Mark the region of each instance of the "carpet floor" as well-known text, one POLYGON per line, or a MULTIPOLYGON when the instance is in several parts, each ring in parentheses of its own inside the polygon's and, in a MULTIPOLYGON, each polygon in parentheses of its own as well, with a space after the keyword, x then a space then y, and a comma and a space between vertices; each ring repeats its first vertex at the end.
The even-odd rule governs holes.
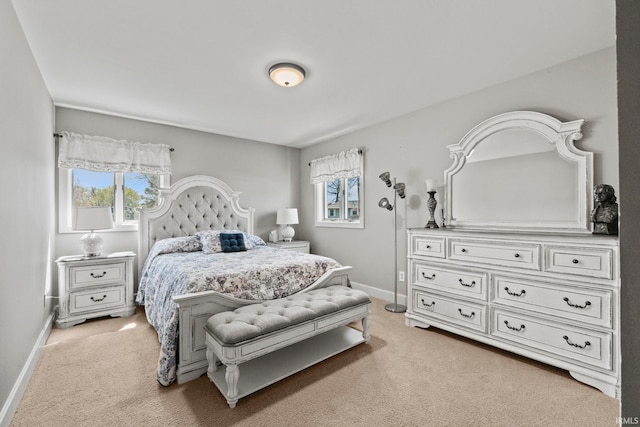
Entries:
POLYGON ((403 315, 387 312, 381 300, 374 299, 370 342, 353 348, 240 400, 236 408, 230 409, 216 387, 204 376, 188 383, 163 387, 156 382, 156 364, 159 352, 158 336, 147 322, 141 307, 133 317, 94 319, 68 329, 53 329, 39 362, 11 423, 12 427, 33 426, 369 426, 616 426, 620 402, 571 378, 567 372, 432 328, 426 329, 406 327, 403 315))

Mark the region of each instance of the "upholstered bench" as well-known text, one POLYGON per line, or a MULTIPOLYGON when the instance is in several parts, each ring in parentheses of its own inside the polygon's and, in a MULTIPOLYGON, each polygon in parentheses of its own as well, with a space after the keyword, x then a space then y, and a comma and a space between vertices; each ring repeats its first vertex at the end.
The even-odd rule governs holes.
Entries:
POLYGON ((241 307, 233 311, 219 313, 210 317, 205 326, 208 367, 207 375, 226 398, 230 407, 234 408, 239 399, 264 387, 356 345, 369 340, 370 300, 366 292, 339 285, 334 285, 285 298, 266 301, 241 307), (346 324, 362 319, 362 332, 355 330, 346 324), (218 361, 227 366, 225 372, 218 370, 218 361), (239 364, 243 364, 243 374, 240 378, 239 364))

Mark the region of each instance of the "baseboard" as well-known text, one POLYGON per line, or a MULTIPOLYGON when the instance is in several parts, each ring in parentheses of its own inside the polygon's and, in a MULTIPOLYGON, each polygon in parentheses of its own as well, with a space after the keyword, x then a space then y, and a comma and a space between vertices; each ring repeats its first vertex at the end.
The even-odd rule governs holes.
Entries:
MULTIPOLYGON (((394 302, 394 293, 390 291, 383 290, 360 283, 352 281, 351 280, 351 284, 354 289, 358 289, 366 292, 369 296, 377 298, 389 302, 394 302)), ((406 295, 397 294, 397 303, 406 306, 407 300, 406 295)))
POLYGON ((53 312, 47 318, 42 329, 22 370, 0 412, 0 427, 9 427, 12 419, 34 371, 41 356, 44 347, 51 332, 53 321, 53 312))

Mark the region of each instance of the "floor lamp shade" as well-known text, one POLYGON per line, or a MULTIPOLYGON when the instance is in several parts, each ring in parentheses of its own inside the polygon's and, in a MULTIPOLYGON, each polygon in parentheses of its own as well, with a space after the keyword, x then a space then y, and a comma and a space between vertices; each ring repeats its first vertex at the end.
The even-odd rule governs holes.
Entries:
POLYGON ((277 216, 276 223, 279 225, 286 225, 281 232, 284 241, 291 241, 295 234, 295 230, 290 225, 299 223, 298 218, 298 212, 296 208, 288 208, 284 209, 279 209, 277 212, 277 216))
POLYGON ((82 250, 85 256, 97 256, 101 254, 101 250, 103 245, 103 241, 102 237, 94 232, 96 230, 101 230, 113 228, 112 212, 110 207, 77 207, 74 212, 73 229, 78 230, 91 231, 82 236, 80 240, 82 250))

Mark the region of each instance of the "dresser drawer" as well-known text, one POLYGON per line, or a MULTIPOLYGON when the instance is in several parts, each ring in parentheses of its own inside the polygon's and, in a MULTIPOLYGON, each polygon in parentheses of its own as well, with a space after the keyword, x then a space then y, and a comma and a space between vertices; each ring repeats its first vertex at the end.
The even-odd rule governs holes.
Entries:
POLYGON ((564 273, 588 276, 600 278, 612 279, 613 271, 613 249, 593 249, 573 247, 553 246, 548 246, 546 250, 546 270, 551 272, 564 273))
POLYGON ((413 294, 413 309, 417 313, 438 319, 484 332, 486 332, 486 307, 481 305, 467 302, 463 302, 417 290, 413 294))
POLYGON ((540 270, 540 254, 541 250, 539 245, 535 245, 508 243, 478 241, 459 239, 449 239, 450 245, 449 258, 453 260, 512 267, 527 269, 540 270))
POLYGON ((70 294, 70 300, 69 309, 70 313, 76 313, 84 311, 101 309, 125 304, 125 290, 124 286, 117 287, 109 288, 87 292, 76 292, 70 294))
POLYGON ((575 361, 610 370, 612 369, 612 334, 575 327, 545 320, 537 319, 523 315, 504 312, 499 309, 494 309, 492 319, 491 334, 506 340, 532 347, 536 351, 542 350, 575 361))
POLYGON ((487 273, 478 272, 464 269, 449 269, 430 265, 416 260, 413 264, 414 271, 415 285, 453 293, 487 301, 487 273))
POLYGON ((584 289, 530 279, 498 275, 494 275, 492 280, 494 302, 525 309, 604 327, 612 327, 612 310, 613 292, 606 290, 584 289))
POLYGON ((432 257, 443 258, 445 257, 445 238, 430 237, 417 235, 413 235, 411 242, 410 255, 415 255, 432 257))
POLYGON ((106 284, 125 284, 125 262, 121 263, 107 263, 99 265, 72 267, 69 269, 70 273, 69 289, 96 286, 102 286, 106 284))

